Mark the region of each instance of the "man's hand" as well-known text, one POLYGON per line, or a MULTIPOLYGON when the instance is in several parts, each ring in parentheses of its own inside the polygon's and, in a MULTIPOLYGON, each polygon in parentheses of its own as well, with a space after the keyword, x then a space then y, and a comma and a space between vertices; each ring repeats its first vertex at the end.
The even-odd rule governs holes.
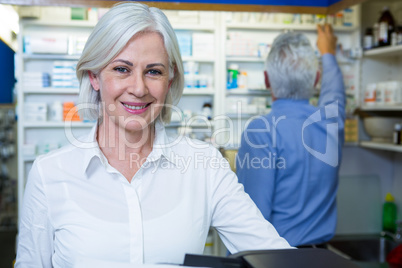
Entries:
POLYGON ((327 53, 330 53, 334 55, 336 54, 336 47, 337 37, 333 34, 333 30, 331 26, 332 25, 326 24, 324 25, 317 25, 317 34, 318 32, 317 46, 322 56, 323 55, 327 53))

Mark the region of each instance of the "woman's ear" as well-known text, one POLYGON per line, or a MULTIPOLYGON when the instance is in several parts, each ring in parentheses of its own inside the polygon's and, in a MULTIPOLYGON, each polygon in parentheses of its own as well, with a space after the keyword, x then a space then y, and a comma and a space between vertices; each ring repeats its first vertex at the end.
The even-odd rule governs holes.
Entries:
POLYGON ((170 91, 170 88, 173 82, 175 75, 177 71, 177 67, 175 65, 174 70, 174 74, 172 78, 170 79, 172 80, 169 80, 168 88, 170 91))
POLYGON ((90 80, 90 82, 94 90, 99 91, 100 88, 99 83, 98 76, 91 71, 88 71, 88 75, 90 80))
POLYGON ((169 82, 168 87, 169 91, 173 82, 174 78, 172 78, 169 82))

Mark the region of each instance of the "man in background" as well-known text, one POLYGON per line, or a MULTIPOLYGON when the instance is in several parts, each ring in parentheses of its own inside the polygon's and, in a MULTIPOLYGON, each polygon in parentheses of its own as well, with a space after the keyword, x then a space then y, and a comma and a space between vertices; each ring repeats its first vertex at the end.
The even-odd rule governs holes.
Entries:
POLYGON ((342 74, 336 61, 336 38, 330 25, 318 26, 318 33, 317 46, 322 56, 322 73, 321 90, 317 107, 310 105, 309 100, 320 76, 317 57, 308 39, 301 33, 284 33, 276 38, 266 61, 265 80, 266 86, 272 90, 272 112, 251 122, 242 135, 241 145, 236 160, 237 174, 246 191, 257 205, 266 219, 274 225, 280 235, 286 239, 292 246, 306 246, 319 247, 334 236, 337 221, 336 198, 338 183, 338 175, 341 153, 345 115, 345 92, 342 74))

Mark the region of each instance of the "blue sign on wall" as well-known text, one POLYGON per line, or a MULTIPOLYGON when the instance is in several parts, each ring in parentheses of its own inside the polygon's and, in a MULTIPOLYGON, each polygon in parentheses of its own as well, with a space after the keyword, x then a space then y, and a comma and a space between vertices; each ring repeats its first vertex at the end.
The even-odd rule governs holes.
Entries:
POLYGON ((13 90, 15 82, 14 63, 14 56, 15 52, 6 44, 0 39, 0 103, 13 103, 13 90))

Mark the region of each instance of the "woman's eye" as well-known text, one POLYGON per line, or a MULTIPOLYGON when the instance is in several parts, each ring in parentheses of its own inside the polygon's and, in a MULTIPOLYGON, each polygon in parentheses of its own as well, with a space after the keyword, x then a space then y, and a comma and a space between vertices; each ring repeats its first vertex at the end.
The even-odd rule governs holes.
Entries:
POLYGON ((160 75, 163 73, 161 71, 154 69, 152 69, 148 71, 149 74, 154 75, 160 75))
POLYGON ((115 67, 114 70, 119 72, 124 73, 128 72, 128 69, 123 67, 115 67))

